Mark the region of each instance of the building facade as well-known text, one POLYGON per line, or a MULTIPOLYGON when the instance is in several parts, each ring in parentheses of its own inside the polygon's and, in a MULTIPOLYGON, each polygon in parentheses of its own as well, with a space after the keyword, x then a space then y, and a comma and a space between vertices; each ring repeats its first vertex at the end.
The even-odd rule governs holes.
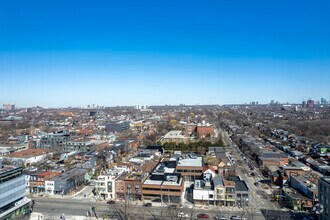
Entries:
POLYGON ((330 219, 330 177, 323 177, 321 178, 320 178, 318 183, 319 193, 319 201, 320 207, 318 211, 320 212, 319 216, 319 220, 325 220, 330 219))
POLYGON ((30 213, 30 204, 31 200, 25 197, 26 185, 25 181, 25 177, 23 174, 23 169, 19 167, 3 167, 0 161, 0 220, 4 220, 29 219, 30 213))

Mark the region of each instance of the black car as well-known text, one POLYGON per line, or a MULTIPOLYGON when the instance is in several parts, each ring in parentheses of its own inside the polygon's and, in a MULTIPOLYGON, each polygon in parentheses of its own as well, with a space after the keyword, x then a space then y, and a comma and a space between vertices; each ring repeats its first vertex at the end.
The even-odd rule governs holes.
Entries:
POLYGON ((152 207, 152 203, 144 203, 144 206, 147 207, 152 207))

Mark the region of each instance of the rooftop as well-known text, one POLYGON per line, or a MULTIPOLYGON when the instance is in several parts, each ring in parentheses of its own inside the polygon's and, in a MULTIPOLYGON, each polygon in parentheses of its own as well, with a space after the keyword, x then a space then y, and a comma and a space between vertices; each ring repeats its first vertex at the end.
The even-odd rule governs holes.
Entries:
POLYGON ((6 155, 6 157, 17 158, 25 158, 34 157, 46 154, 47 152, 43 149, 26 149, 28 150, 24 150, 17 152, 16 152, 6 155))
POLYGON ((173 130, 171 131, 170 131, 166 134, 165 134, 164 138, 168 139, 173 138, 186 138, 184 137, 186 136, 182 135, 182 131, 180 130, 173 130))
POLYGON ((330 184, 330 176, 326 176, 328 177, 322 177, 321 180, 322 180, 328 184, 330 184))
POLYGON ((203 167, 203 158, 201 157, 197 157, 193 158, 180 158, 180 160, 178 162, 177 166, 181 166, 198 167, 203 167))

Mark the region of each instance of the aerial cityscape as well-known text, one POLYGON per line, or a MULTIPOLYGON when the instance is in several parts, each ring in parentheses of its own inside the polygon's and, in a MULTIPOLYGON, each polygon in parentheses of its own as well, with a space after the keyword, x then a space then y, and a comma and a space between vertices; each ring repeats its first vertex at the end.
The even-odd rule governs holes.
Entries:
POLYGON ((168 220, 172 219, 259 220, 330 220, 330 28, 330 1, 221 1, 105 1, 18 1, 0 1, 0 220, 168 220))

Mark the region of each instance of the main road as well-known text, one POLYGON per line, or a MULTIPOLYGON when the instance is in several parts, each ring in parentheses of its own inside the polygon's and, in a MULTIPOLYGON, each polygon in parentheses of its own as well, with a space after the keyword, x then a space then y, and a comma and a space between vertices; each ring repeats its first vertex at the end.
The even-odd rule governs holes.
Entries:
POLYGON ((129 219, 178 219, 178 213, 181 212, 187 213, 190 219, 197 219, 197 215, 200 213, 207 213, 212 219, 217 214, 225 216, 229 219, 232 215, 243 215, 247 219, 265 219, 259 211, 254 213, 250 212, 243 213, 242 211, 222 211, 215 209, 211 209, 207 210, 194 208, 188 209, 190 208, 160 207, 145 207, 140 205, 126 204, 107 204, 103 201, 101 202, 81 199, 81 200, 66 198, 61 199, 57 198, 39 197, 41 198, 34 198, 35 203, 33 211, 43 214, 45 219, 58 219, 63 214, 67 216, 86 216, 87 212, 91 211, 91 207, 94 207, 98 217, 102 218, 106 214, 111 219, 122 219, 120 220, 129 219))

